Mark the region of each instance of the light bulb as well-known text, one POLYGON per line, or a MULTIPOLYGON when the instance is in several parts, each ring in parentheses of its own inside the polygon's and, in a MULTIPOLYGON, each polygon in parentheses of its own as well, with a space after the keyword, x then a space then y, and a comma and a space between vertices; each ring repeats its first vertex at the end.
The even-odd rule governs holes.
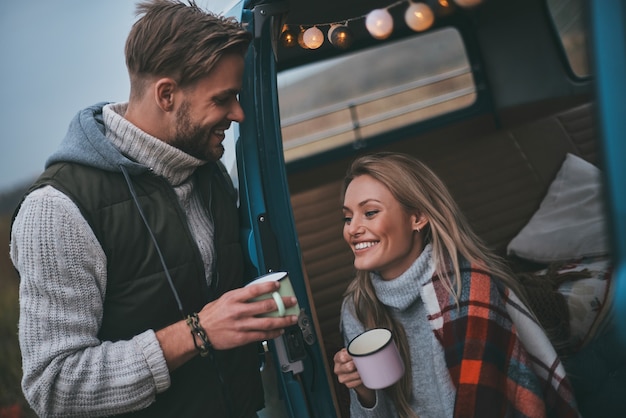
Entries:
POLYGON ((432 3, 435 15, 439 17, 443 17, 447 16, 451 14, 455 11, 455 6, 452 0, 437 0, 432 3))
POLYGON ((465 8, 470 8, 476 6, 481 3, 482 3, 482 0, 454 0, 455 3, 459 6, 465 8))
POLYGON ((304 49, 309 49, 309 48, 304 41, 304 35, 305 31, 304 28, 301 27, 300 31, 297 36, 297 42, 300 47, 304 49))
POLYGON ((317 49, 323 44, 324 38, 322 31, 315 26, 314 26, 304 31, 303 37, 303 41, 306 46, 310 49, 317 49))
POLYGON ((370 34, 375 38, 380 40, 388 38, 391 34, 393 30, 393 19, 390 13, 385 9, 374 9, 367 15, 366 20, 366 27, 370 34))
POLYGON ((353 39, 353 35, 350 29, 345 25, 334 24, 330 28, 327 35, 329 42, 335 47, 339 49, 348 49, 352 45, 353 39))
POLYGON ((434 21, 434 16, 433 12, 429 6, 424 3, 419 2, 417 3, 411 3, 407 9, 405 13, 405 21, 408 27, 409 27, 413 30, 418 32, 426 30, 431 27, 434 21))
POLYGON ((297 36, 294 32, 294 31, 288 28, 285 28, 281 34, 280 37, 281 42, 283 46, 289 48, 294 46, 298 43, 297 40, 297 36))
POLYGON ((333 35, 334 30, 340 27, 340 25, 338 24, 332 24, 329 29, 327 33, 327 38, 329 42, 333 43, 332 37, 333 35))

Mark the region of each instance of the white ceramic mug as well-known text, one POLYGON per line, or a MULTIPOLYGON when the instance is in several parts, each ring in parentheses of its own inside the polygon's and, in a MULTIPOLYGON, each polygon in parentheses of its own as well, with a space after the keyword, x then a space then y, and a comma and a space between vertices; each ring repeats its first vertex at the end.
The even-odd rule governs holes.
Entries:
POLYGON ((298 304, 290 308, 286 308, 282 299, 282 297, 287 297, 291 296, 295 297, 295 293, 288 274, 287 272, 274 272, 258 277, 247 284, 245 286, 272 281, 278 281, 280 284, 280 288, 273 292, 264 294, 252 299, 252 301, 258 301, 273 298, 276 303, 278 309, 275 311, 265 313, 260 316, 267 317, 280 317, 288 315, 299 315, 300 309, 298 304))
POLYGON ((390 386, 398 381, 403 375, 405 371, 405 367, 396 345, 392 337, 392 332, 384 328, 375 328, 366 331, 353 338, 348 345, 347 350, 352 357, 359 374, 364 385, 371 389, 381 389, 390 386))

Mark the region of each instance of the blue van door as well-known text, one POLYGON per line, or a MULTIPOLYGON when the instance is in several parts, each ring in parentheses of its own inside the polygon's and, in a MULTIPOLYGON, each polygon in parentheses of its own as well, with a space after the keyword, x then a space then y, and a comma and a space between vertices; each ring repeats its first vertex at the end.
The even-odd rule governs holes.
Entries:
MULTIPOLYGON (((611 229, 616 282, 615 305, 618 319, 626 316, 626 164, 622 161, 626 155, 626 141, 624 137, 626 130, 626 106, 624 99, 626 92, 626 0, 590 1, 591 26, 593 38, 593 46, 597 79, 598 118, 602 134, 606 176, 605 181, 611 229)), ((622 321, 615 321, 620 330, 624 345, 626 345, 626 323, 622 321)))
POLYGON ((267 411, 261 411, 259 415, 273 418, 283 416, 305 418, 310 417, 331 418, 336 416, 329 376, 313 319, 308 289, 305 280, 287 183, 278 112, 275 61, 272 49, 269 23, 271 16, 281 11, 281 2, 255 6, 250 10, 240 7, 241 16, 237 17, 255 36, 247 56, 243 89, 239 98, 247 119, 240 124, 236 150, 244 250, 249 258, 248 279, 271 272, 288 271, 301 309, 299 325, 287 330, 282 337, 265 343, 264 381, 267 411))

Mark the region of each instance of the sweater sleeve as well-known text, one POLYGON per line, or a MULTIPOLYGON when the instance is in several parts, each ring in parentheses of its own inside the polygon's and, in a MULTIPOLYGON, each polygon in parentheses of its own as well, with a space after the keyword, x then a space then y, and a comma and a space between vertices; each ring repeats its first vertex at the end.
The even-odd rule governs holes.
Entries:
MULTIPOLYGON (((397 416, 394 407, 389 399, 382 390, 376 390, 376 404, 371 408, 367 408, 361 405, 354 390, 350 390, 350 417, 387 418, 397 416)), ((352 339, 365 330, 364 326, 359 322, 354 313, 353 305, 349 299, 345 299, 342 305, 340 326, 346 348, 352 339)))
POLYGON ((156 394, 167 389, 171 382, 164 357, 154 332, 149 330, 127 341, 100 341, 97 336, 102 320, 107 278, 107 263, 106 256, 91 229, 78 208, 68 197, 49 185, 30 193, 21 206, 12 228, 10 256, 20 275, 20 295, 19 341, 23 360, 23 391, 32 408, 41 416, 96 416, 116 414, 144 408, 154 401, 156 394))

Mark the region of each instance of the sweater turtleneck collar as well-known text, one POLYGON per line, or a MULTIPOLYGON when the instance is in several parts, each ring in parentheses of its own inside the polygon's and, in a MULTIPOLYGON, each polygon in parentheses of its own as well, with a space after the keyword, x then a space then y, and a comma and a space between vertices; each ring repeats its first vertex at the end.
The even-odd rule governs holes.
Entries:
POLYGON ((391 280, 385 280, 378 274, 374 272, 370 272, 370 277, 377 296, 384 305, 403 311, 412 305, 420 296, 420 289, 428 280, 432 278, 435 269, 432 260, 432 244, 427 244, 423 251, 406 271, 396 278, 391 280))
POLYGON ((198 167, 204 165, 206 162, 196 158, 139 129, 123 117, 127 109, 128 103, 115 103, 104 106, 103 115, 107 138, 124 154, 137 162, 150 168, 154 173, 167 179, 170 184, 175 187, 186 181, 198 167))

